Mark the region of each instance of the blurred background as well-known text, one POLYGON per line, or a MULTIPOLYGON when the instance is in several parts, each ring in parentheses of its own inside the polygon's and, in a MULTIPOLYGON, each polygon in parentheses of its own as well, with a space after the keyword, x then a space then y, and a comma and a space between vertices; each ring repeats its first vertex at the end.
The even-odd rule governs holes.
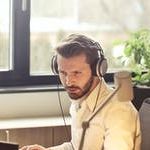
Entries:
MULTIPOLYGON (((99 42, 102 46, 109 63, 110 71, 118 69, 123 67, 121 63, 116 58, 122 54, 123 47, 114 48, 114 41, 119 40, 124 40, 128 39, 129 33, 143 28, 150 28, 150 18, 149 20, 150 9, 149 0, 125 0, 67 0, 30 0, 30 8, 24 8, 29 11, 30 19, 30 30, 29 37, 30 41, 29 46, 30 47, 29 54, 29 66, 30 74, 39 75, 47 75, 51 74, 50 65, 50 58, 54 53, 53 49, 62 38, 71 33, 82 33, 86 35, 90 36, 99 42)), ((9 0, 0 0, 1 3, 0 8, 0 70, 10 70, 14 67, 13 54, 13 48, 11 45, 13 41, 11 28, 15 23, 15 17, 11 15, 13 8, 13 1, 9 0)), ((20 40, 22 35, 20 32, 20 40)), ((23 27, 26 24, 22 24, 23 27)))

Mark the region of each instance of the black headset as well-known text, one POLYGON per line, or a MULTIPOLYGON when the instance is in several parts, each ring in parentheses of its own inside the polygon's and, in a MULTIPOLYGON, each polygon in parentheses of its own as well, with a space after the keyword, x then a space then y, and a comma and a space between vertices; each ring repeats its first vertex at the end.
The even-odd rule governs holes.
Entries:
POLYGON ((103 77, 107 71, 108 67, 107 59, 105 58, 104 53, 102 48, 98 42, 93 43, 97 46, 96 47, 98 54, 99 55, 97 60, 95 66, 92 67, 94 68, 93 75, 95 75, 99 77, 103 77))
MULTIPOLYGON (((96 61, 96 63, 92 65, 94 66, 91 66, 92 72, 92 74, 99 77, 103 77, 107 71, 108 65, 107 60, 104 56, 104 54, 103 50, 98 42, 94 42, 94 46, 91 46, 91 50, 93 47, 97 49, 98 55, 98 59, 94 61, 96 61)), ((54 55, 51 60, 51 68, 52 72, 56 75, 58 75, 59 71, 58 73, 57 57, 57 55, 54 55)))

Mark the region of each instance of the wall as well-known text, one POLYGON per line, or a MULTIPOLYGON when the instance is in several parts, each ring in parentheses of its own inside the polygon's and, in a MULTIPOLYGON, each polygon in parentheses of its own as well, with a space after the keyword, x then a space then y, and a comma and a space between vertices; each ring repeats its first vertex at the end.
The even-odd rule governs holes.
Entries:
MULTIPOLYGON (((0 119, 20 118, 41 117, 58 116, 62 115, 61 114, 61 112, 58 98, 58 94, 57 92, 53 92, 50 91, 46 92, 40 92, 14 93, 0 94, 0 119)), ((70 114, 68 113, 69 111, 70 102, 68 99, 67 93, 65 92, 61 92, 60 95, 62 104, 65 114, 70 114)))

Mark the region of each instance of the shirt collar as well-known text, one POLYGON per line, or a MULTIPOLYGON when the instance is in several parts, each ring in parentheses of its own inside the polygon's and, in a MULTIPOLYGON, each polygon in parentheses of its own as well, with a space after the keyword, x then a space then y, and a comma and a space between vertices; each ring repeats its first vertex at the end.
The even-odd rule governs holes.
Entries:
POLYGON ((90 110, 91 111, 93 112, 95 108, 95 104, 97 107, 101 102, 110 92, 110 88, 109 88, 104 80, 105 79, 101 79, 101 80, 97 86, 95 88, 88 96, 89 97, 85 98, 85 101, 90 110))

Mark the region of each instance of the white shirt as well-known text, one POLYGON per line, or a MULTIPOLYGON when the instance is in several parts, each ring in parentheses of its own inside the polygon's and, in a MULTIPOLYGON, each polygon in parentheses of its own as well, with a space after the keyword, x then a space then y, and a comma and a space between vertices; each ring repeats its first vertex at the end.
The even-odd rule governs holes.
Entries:
MULTIPOLYGON (((123 103, 120 99, 119 101, 115 95, 96 115, 90 122, 85 134, 85 136, 82 150, 140 150, 141 138, 141 133, 140 128, 139 117, 137 112, 132 103, 128 101, 124 102, 123 103)), ((112 91, 111 89, 107 87, 104 81, 102 81, 102 85, 97 85, 97 86, 90 94, 86 99, 81 100, 78 102, 72 102, 70 109, 70 113, 72 118, 72 124, 71 129, 72 137, 72 141, 61 145, 50 148, 50 150, 73 150, 78 150, 80 144, 82 132, 82 122, 86 120, 93 112, 95 110, 95 106, 99 106, 112 91), (98 91, 99 92, 99 96, 97 99, 98 91), (74 149, 72 147, 72 143, 74 148, 74 149)))

